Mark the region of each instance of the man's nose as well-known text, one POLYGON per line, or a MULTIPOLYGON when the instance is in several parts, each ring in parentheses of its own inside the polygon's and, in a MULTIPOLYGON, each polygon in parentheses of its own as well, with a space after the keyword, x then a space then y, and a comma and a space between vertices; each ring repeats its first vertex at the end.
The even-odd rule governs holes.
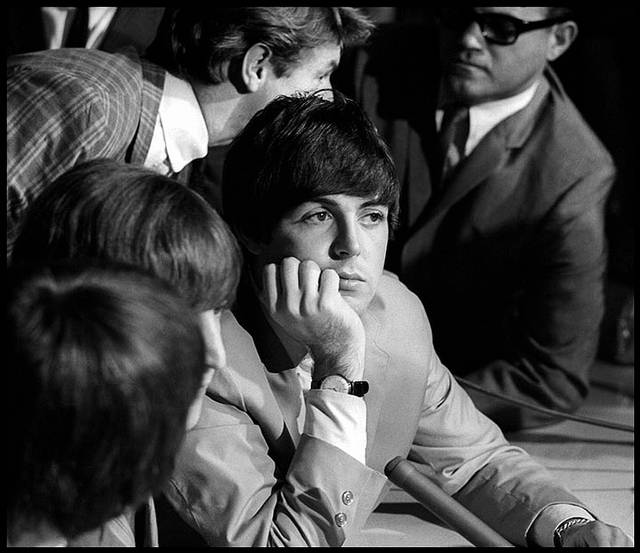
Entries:
POLYGON ((338 229, 338 233, 332 245, 332 257, 342 259, 355 256, 360 255, 361 251, 361 244, 357 229, 355 225, 345 224, 338 229))
POLYGON ((459 37, 460 44, 466 49, 483 49, 484 39, 482 34, 482 30, 478 22, 472 20, 460 34, 459 37))

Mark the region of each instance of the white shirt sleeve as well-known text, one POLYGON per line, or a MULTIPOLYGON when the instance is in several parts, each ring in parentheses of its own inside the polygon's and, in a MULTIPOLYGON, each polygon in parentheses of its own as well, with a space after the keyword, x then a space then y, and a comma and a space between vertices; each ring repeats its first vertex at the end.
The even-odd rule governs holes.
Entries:
POLYGON ((366 405, 363 398, 331 390, 310 390, 305 392, 306 416, 303 430, 305 434, 325 441, 339 448, 365 465, 365 458, 367 438, 366 433, 366 405))
POLYGON ((303 395, 302 409, 298 421, 300 432, 329 443, 339 448, 365 465, 366 445, 367 441, 366 430, 366 405, 363 398, 331 390, 310 390, 312 360, 307 356, 301 362, 297 369, 298 376, 303 395))

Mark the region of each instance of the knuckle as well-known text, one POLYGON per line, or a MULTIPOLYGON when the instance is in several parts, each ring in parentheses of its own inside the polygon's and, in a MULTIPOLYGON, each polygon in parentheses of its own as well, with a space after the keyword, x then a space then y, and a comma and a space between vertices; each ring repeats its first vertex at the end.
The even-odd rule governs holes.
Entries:
POLYGON ((319 270, 319 268, 318 264, 314 261, 310 259, 306 259, 302 261, 301 260, 300 265, 301 267, 307 270, 319 270))
POLYGON ((298 266, 300 262, 297 258, 290 256, 283 258, 281 262, 283 267, 288 268, 296 267, 298 266))

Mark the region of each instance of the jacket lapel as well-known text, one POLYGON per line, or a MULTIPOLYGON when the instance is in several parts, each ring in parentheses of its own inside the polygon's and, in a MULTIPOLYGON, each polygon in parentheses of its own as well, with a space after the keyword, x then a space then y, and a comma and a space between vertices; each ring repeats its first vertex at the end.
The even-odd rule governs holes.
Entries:
POLYGON ((152 139, 164 86, 165 78, 165 70, 143 59, 137 58, 137 60, 141 65, 143 84, 142 88, 139 123, 134 137, 127 153, 126 160, 131 163, 143 164, 146 158, 152 139))
POLYGON ((367 408, 367 419, 366 423, 367 433, 366 460, 369 467, 372 456, 379 419, 385 401, 387 388, 386 381, 388 377, 389 355, 377 345, 378 340, 382 327, 375 313, 377 304, 380 300, 376 295, 371 305, 362 318, 367 338, 366 345, 364 379, 369 382, 369 391, 364 397, 367 408))
MULTIPOLYGON (((412 272, 425 251, 430 251, 436 233, 447 213, 473 190, 504 164, 509 155, 510 150, 520 148, 530 134, 537 119, 536 115, 549 91, 549 84, 546 78, 542 78, 531 101, 527 106, 496 125, 480 142, 469 156, 461 161, 433 196, 411 230, 402 254, 402 262, 403 272, 412 272)), ((550 67, 545 74, 554 77, 550 67)))
POLYGON ((484 137, 469 156, 461 161, 442 187, 442 194, 435 206, 435 213, 446 210, 465 196, 480 183, 484 182, 489 175, 502 165, 510 150, 521 147, 530 134, 537 118, 533 115, 539 110, 542 101, 547 95, 549 88, 547 80, 542 78, 531 101, 525 107, 499 123, 484 137))
POLYGON ((263 312, 247 278, 243 277, 237 297, 238 301, 234 313, 239 323, 252 337, 261 360, 267 370, 267 379, 282 413, 284 422, 291 439, 291 456, 300 437, 297 422, 297 417, 302 407, 301 390, 298 378, 294 369, 297 365, 292 361, 283 345, 268 322, 263 312))

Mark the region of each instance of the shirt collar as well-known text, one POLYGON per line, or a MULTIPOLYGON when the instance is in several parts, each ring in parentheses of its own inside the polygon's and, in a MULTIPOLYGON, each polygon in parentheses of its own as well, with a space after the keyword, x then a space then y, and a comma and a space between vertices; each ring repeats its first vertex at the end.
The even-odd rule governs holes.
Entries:
POLYGON ((174 173, 178 173, 193 160, 205 157, 208 151, 208 131, 198 102, 192 87, 187 81, 178 78, 167 72, 162 96, 159 108, 159 117, 170 167, 174 173))
MULTIPOLYGON (((535 81, 530 87, 519 93, 510 97, 471 106, 469 110, 469 133, 465 147, 465 155, 468 155, 489 131, 503 120, 524 108, 532 99, 539 84, 539 81, 535 81)), ((442 121, 443 111, 439 108, 436 113, 436 123, 439 130, 442 121)))

